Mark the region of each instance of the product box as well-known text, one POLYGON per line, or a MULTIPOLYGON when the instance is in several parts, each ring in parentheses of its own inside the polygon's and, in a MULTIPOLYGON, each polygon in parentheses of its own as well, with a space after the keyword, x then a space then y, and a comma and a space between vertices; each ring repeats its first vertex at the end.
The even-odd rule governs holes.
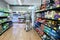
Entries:
POLYGON ((42 35, 45 33, 41 30, 39 30, 39 34, 42 35))
POLYGON ((55 0, 55 3, 56 7, 60 7, 60 0, 55 0))
POLYGON ((59 11, 54 11, 56 12, 54 16, 55 19, 59 20, 60 16, 60 15, 59 11))
POLYGON ((48 12, 49 11, 45 12, 45 18, 48 18, 48 12))
POLYGON ((46 10, 46 4, 42 4, 40 8, 40 10, 46 10))
POLYGON ((60 20, 60 13, 59 11, 59 16, 58 20, 60 20))
POLYGON ((40 28, 43 32, 44 28, 44 26, 45 25, 41 24, 40 28))

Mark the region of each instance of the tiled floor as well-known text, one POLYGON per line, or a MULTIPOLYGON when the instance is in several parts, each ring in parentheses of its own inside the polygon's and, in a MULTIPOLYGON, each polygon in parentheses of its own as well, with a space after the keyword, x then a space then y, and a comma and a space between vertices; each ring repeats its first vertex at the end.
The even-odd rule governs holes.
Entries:
POLYGON ((13 27, 12 27, 3 34, 0 36, 0 40, 41 40, 37 33, 33 30, 31 30, 28 32, 27 32, 24 30, 25 24, 21 23, 23 24, 15 23, 13 25, 13 27))

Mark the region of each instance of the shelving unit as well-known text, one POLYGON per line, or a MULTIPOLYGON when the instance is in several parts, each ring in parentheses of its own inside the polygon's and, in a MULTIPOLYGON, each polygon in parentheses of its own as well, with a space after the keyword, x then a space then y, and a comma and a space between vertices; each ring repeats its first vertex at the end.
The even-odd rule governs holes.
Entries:
POLYGON ((54 8, 45 10, 38 10, 34 12, 39 13, 50 11, 53 10, 60 10, 60 7, 58 7, 54 8))
POLYGON ((60 20, 48 18, 46 18, 38 17, 40 18, 48 20, 56 21, 60 21, 60 20))
POLYGON ((11 21, 6 21, 2 23, 0 23, 1 24, 2 24, 10 22, 11 21))
POLYGON ((9 20, 8 17, 9 16, 10 16, 9 12, 5 11, 3 11, 4 9, 0 11, 0 36, 11 27, 13 26, 12 21, 7 21, 9 20))
MULTIPOLYGON (((54 5, 51 6, 52 8, 50 8, 50 6, 49 6, 49 8, 47 8, 47 5, 45 1, 45 4, 43 4, 43 6, 41 6, 41 9, 36 11, 35 11, 35 14, 38 14, 38 17, 35 15, 36 20, 35 20, 34 28, 37 33, 40 34, 42 38, 42 40, 59 40, 60 39, 60 4, 57 4, 54 0, 56 6, 54 7, 54 5), (59 7, 57 7, 59 5, 59 7), (57 4, 57 5, 56 4, 57 4), (54 8, 53 7, 54 7, 54 8), (49 39, 48 39, 49 38, 49 39)), ((60 1, 58 0, 59 3, 60 1)), ((49 3, 48 5, 50 5, 49 3)), ((52 0, 49 1, 52 1, 52 0)), ((42 0, 43 1, 43 0, 42 0)), ((53 4, 53 3, 52 4, 53 4)), ((41 4, 42 5, 42 4, 41 4)))
POLYGON ((12 26, 8 26, 5 30, 1 30, 3 31, 0 33, 0 36, 11 27, 12 26))

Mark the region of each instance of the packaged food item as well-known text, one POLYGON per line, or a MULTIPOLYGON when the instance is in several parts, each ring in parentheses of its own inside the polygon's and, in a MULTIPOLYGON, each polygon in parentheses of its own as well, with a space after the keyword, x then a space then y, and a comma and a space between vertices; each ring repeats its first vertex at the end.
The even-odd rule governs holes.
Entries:
POLYGON ((45 18, 48 18, 49 17, 48 13, 50 11, 48 11, 46 12, 45 13, 45 18))
POLYGON ((50 0, 50 9, 54 8, 54 0, 50 0))
POLYGON ((58 12, 59 16, 58 20, 60 20, 60 11, 59 14, 58 12))
POLYGON ((0 18, 0 23, 2 23, 2 20, 0 18))
POLYGON ((2 28, 3 26, 3 30, 7 29, 7 28, 9 24, 7 23, 5 24, 3 24, 2 28))
POLYGON ((55 0, 55 3, 56 7, 60 7, 60 0, 55 0))
POLYGON ((55 30, 58 30, 56 29, 58 28, 54 27, 55 30))
POLYGON ((54 19, 59 19, 60 18, 59 11, 56 11, 56 14, 54 15, 54 19))
POLYGON ((41 24, 40 28, 43 32, 44 28, 44 26, 45 25, 41 24))
POLYGON ((37 20, 39 23, 42 19, 41 18, 37 18, 37 20))
POLYGON ((40 10, 46 10, 46 4, 42 4, 40 8, 40 10))
POLYGON ((41 17, 44 18, 45 18, 45 12, 43 12, 42 14, 41 12, 41 17))
POLYGON ((50 0, 46 0, 46 6, 47 10, 50 9, 50 0))
POLYGON ((41 30, 39 30, 39 34, 42 35, 45 33, 41 30))

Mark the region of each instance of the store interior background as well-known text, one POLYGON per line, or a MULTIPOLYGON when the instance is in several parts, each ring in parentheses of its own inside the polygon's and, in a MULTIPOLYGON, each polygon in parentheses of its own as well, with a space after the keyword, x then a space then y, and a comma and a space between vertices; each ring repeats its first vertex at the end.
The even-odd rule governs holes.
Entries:
POLYGON ((49 1, 49 0, 0 0, 0 18, 1 18, 0 23, 2 24, 2 27, 0 26, 0 30, 2 31, 2 33, 0 33, 1 34, 3 35, 0 37, 3 40, 3 39, 7 39, 8 40, 9 38, 13 40, 14 39, 16 38, 18 40, 19 39, 20 40, 21 36, 20 34, 22 34, 22 40, 24 40, 24 39, 26 40, 27 39, 28 40, 29 39, 30 40, 31 39, 31 40, 35 40, 36 37, 36 40, 38 40, 39 39, 40 40, 42 38, 44 40, 45 37, 45 38, 50 40, 51 39, 51 40, 55 40, 56 37, 56 40, 58 39, 59 40, 60 39, 60 3, 59 3, 60 1, 59 0, 54 0, 54 1, 51 0, 49 1), (30 22, 31 22, 31 26, 33 29, 32 31, 27 32, 22 27, 25 27, 25 23, 26 23, 25 16, 26 13, 29 13, 31 15, 31 19, 30 19, 31 21, 30 22), (14 26, 10 30, 7 30, 9 28, 9 26, 14 26), (14 36, 14 34, 12 32, 16 32, 16 34, 17 36, 14 36), (7 33, 3 34, 5 30, 6 31, 7 30, 7 33), (7 35, 6 38, 4 38, 6 34, 7 35), (26 37, 26 35, 29 35, 26 37), (33 35, 33 37, 30 36, 33 35), (45 4, 46 2, 47 4, 45 4), (3 13, 5 14, 3 15, 3 13), (14 23, 16 23, 15 25, 14 23), (8 27, 6 27, 7 25, 8 27), (2 28, 3 30, 1 30, 2 28), (9 32, 11 33, 9 34, 9 32), (38 34, 40 35, 38 36, 38 34), (41 36, 40 38, 39 36, 41 36), (6 19, 3 19, 6 18, 6 19), (27 39, 28 36, 28 39, 27 39), (8 20, 8 19, 10 19, 8 20), (19 19, 21 19, 19 20, 19 19), (59 26, 57 27, 57 26, 59 26), (37 34, 37 36, 36 35, 37 34), (42 36, 42 35, 44 35, 42 36), (23 36, 25 36, 23 37, 23 36), (7 38, 7 37, 9 37, 7 38), (56 2, 57 1, 57 2, 56 2), (53 2, 54 2, 54 3, 53 2), (23 25, 23 26, 22 25, 23 25), (21 28, 20 27, 21 27, 21 28), (34 29, 35 28, 35 29, 34 29), (21 31, 22 30, 22 31, 21 31), (18 31, 19 31, 19 32, 18 31), (21 33, 20 33, 21 32, 21 33), (8 34, 7 33, 8 33, 8 34), (18 34, 17 34, 18 33, 18 34), (31 33, 31 34, 30 33, 31 33), (12 35, 12 36, 11 36, 12 35), (2 37, 2 38, 1 37, 2 37), (11 38, 10 37, 11 37, 11 38), (15 37, 15 38, 14 37, 15 37), (17 37, 17 38, 16 37, 17 37), (20 37, 20 38, 19 37, 20 37), (24 39, 23 38, 24 38, 24 39))

